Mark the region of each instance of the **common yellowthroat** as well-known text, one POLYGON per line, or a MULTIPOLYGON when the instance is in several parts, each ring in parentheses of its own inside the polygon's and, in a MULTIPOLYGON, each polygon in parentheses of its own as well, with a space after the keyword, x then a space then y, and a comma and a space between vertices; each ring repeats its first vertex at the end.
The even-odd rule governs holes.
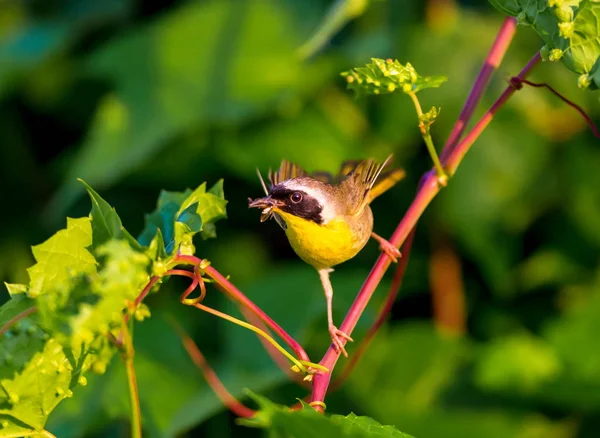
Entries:
POLYGON ((399 250, 386 240, 373 232, 373 216, 370 206, 371 202, 403 178, 405 172, 400 169, 384 170, 391 158, 391 154, 381 165, 372 159, 344 162, 338 174, 334 176, 324 172, 309 174, 297 165, 284 160, 276 172, 269 171, 270 188, 267 187, 259 172, 258 174, 266 196, 253 200, 249 198, 249 208, 262 208, 261 223, 272 217, 285 231, 291 246, 299 257, 318 271, 326 297, 329 332, 335 349, 347 356, 343 340, 353 341, 348 335, 337 328, 333 323, 332 310, 333 289, 329 277, 333 267, 354 257, 372 237, 380 243, 380 248, 395 262, 400 255, 399 250))

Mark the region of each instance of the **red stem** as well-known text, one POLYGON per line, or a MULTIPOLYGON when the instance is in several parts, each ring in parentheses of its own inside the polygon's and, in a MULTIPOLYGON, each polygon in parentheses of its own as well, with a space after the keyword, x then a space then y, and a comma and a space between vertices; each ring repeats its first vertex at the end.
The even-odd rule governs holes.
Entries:
POLYGON ((492 75, 499 66, 516 32, 517 20, 513 17, 507 17, 504 21, 495 40, 472 88, 458 119, 453 128, 448 138, 441 155, 442 162, 446 159, 460 139, 466 127, 490 80, 492 75))
POLYGON ((573 102, 567 98, 548 84, 544 83, 537 83, 522 79, 516 78, 512 78, 511 81, 515 87, 522 87, 522 83, 536 88, 544 87, 546 88, 568 105, 575 109, 585 120, 592 132, 595 137, 600 138, 600 133, 590 117, 583 109, 583 108, 573 102))
POLYGON ((34 306, 18 314, 5 323, 0 329, 0 336, 1 336, 5 333, 15 324, 19 321, 34 313, 38 311, 38 308, 34 306))
POLYGON ((377 333, 380 328, 386 320, 392 308, 401 286, 408 262, 416 229, 412 229, 402 248, 402 257, 399 262, 393 277, 387 298, 380 310, 377 319, 371 327, 351 358, 348 364, 341 374, 332 384, 332 389, 336 389, 341 386, 359 362, 370 343, 377 333))
MULTIPOLYGON (((423 183, 411 205, 390 239, 391 243, 398 247, 403 243, 431 201, 440 190, 435 171, 429 171, 424 178, 423 183)), ((390 261, 386 254, 381 254, 358 294, 340 328, 344 332, 350 335, 389 265, 390 261)), ((464 156, 476 139, 483 131, 498 110, 508 99, 516 91, 511 84, 474 127, 470 133, 456 146, 443 164, 452 176, 464 156)), ((312 402, 318 402, 323 401, 331 378, 331 373, 317 373, 313 380, 313 387, 312 402)), ((330 347, 325 354, 320 364, 332 371, 340 355, 334 348, 330 347)), ((523 79, 541 59, 538 52, 524 68, 518 76, 523 79)))
POLYGON ((236 399, 226 388, 214 371, 210 366, 194 341, 174 319, 171 319, 171 322, 181 339, 184 347, 194 363, 202 372, 208 384, 211 388, 228 408, 237 415, 241 417, 250 417, 254 415, 255 411, 245 406, 236 399))
MULTIPOLYGON (((310 361, 309 357, 300 344, 279 325, 238 289, 221 274, 211 266, 207 266, 202 270, 216 282, 223 291, 240 304, 248 309, 262 321, 280 337, 295 353, 299 360, 310 361)), ((180 262, 198 266, 202 263, 202 260, 194 256, 179 254, 172 259, 176 262, 180 262)))
MULTIPOLYGON (((511 84, 505 90, 502 94, 492 106, 477 123, 473 128, 455 148, 445 164, 447 169, 451 175, 453 174, 467 152, 475 141, 481 134, 491 121, 496 113, 502 106, 517 90, 515 86, 511 84)), ((527 64, 520 73, 515 77, 519 80, 525 79, 530 72, 541 60, 541 56, 539 51, 527 64)))
MULTIPOLYGON (((257 337, 269 355, 276 364, 290 379, 303 386, 307 386, 306 383, 298 374, 291 371, 288 360, 270 343, 261 336, 257 335, 257 337)), ((240 311, 248 322, 259 328, 271 336, 271 334, 268 328, 257 316, 250 312, 242 306, 238 306, 240 311)))
POLYGON ((293 338, 280 326, 254 303, 249 299, 213 267, 209 266, 204 269, 205 273, 215 281, 219 285, 221 289, 243 306, 247 308, 261 320, 279 336, 295 353, 299 360, 310 361, 309 357, 300 344, 293 338))

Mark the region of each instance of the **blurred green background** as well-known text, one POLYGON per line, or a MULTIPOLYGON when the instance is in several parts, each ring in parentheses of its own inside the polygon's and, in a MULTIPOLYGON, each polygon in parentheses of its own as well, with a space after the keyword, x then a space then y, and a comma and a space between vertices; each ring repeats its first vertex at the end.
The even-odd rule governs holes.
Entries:
MULTIPOLYGON (((394 151, 396 164, 407 169, 407 178, 374 203, 375 232, 388 237, 412 199, 420 175, 431 166, 408 98, 394 95, 355 101, 338 73, 378 57, 410 61, 421 75, 447 75, 450 80, 439 89, 422 92, 422 105, 443 108, 432 132, 437 145, 443 145, 503 18, 488 2, 445 0, 373 0, 358 17, 345 25, 322 50, 306 61, 299 60, 296 50, 316 32, 334 3, 328 0, 180 0, 151 2, 139 0, 1 0, 0 5, 0 171, 2 210, 0 233, 0 278, 11 283, 27 282, 26 268, 34 262, 29 248, 65 226, 65 217, 87 216, 90 204, 76 178, 83 178, 115 207, 129 230, 137 236, 161 189, 180 190, 224 177, 229 219, 218 224, 218 239, 198 242, 197 250, 298 339, 316 361, 328 346, 324 297, 315 271, 296 258, 275 222, 259 223, 257 211, 247 210, 247 198, 261 195, 255 167, 265 171, 287 158, 310 170, 335 170, 343 159, 373 157, 380 159, 394 151)), ((513 97, 467 155, 455 178, 431 205, 419 225, 405 281, 391 317, 345 386, 327 397, 328 413, 367 415, 417 437, 557 438, 598 436, 600 428, 600 263, 600 147, 576 112, 544 90, 525 88, 513 97)), ((135 328, 136 363, 146 437, 257 437, 261 432, 236 425, 188 358, 167 319, 173 316, 187 328, 229 389, 238 396, 247 387, 285 405, 307 393, 290 383, 274 365, 251 333, 177 302, 186 282, 174 279, 147 301, 153 316, 135 328)), ((116 357, 105 374, 92 379, 52 414, 48 429, 59 437, 128 436, 128 394, 123 366, 116 357)), ((379 253, 372 242, 355 259, 337 268, 333 275, 335 318, 340 321, 379 253)), ((477 114, 487 107, 542 44, 530 28, 521 27, 477 114)), ((558 63, 539 65, 531 79, 548 82, 599 118, 598 94, 577 90, 576 76, 558 63)), ((378 290, 354 337, 360 341, 384 298, 389 275, 378 290)), ((211 287, 207 304, 236 313, 224 297, 211 287)), ((9 298, 3 287, 0 303, 9 298)))

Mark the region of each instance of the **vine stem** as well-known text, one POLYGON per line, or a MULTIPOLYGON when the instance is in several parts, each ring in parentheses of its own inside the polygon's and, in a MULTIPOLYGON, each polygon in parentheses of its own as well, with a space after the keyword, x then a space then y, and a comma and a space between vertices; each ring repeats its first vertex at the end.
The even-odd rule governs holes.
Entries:
POLYGON ((221 400, 232 412, 241 417, 250 417, 254 415, 255 411, 247 407, 240 402, 229 392, 207 361, 205 357, 191 337, 185 331, 181 325, 174 318, 170 317, 169 320, 181 339, 184 347, 197 368, 202 372, 208 384, 221 400))
MULTIPOLYGON (((448 157, 446 164, 447 169, 452 176, 468 150, 489 124, 497 112, 518 89, 512 82, 504 91, 492 106, 477 123, 469 133, 465 136, 463 140, 459 142, 448 157)), ((539 51, 526 65, 516 78, 520 80, 525 79, 530 72, 541 60, 541 56, 539 51)))
POLYGON ((448 178, 439 158, 432 139, 430 129, 431 122, 427 123, 421 120, 423 113, 421 105, 415 92, 407 93, 413 102, 416 110, 419 121, 419 127, 421 134, 434 165, 438 176, 438 180, 444 187, 447 183, 448 178))
POLYGON ((9 330, 14 325, 19 321, 34 313, 38 311, 38 307, 34 306, 18 314, 5 323, 0 329, 0 336, 1 336, 9 330))
POLYGON ((512 17, 507 17, 503 23, 484 63, 475 81, 457 121, 454 126, 447 140, 441 155, 441 159, 445 160, 454 147, 459 141, 481 98, 490 80, 492 75, 498 68, 501 63, 508 48, 516 32, 517 22, 516 18, 512 17))
MULTIPOLYGON (((294 352, 302 361, 310 362, 309 357, 301 345, 278 324, 253 302, 248 298, 224 276, 211 266, 207 266, 202 268, 205 274, 215 281, 222 291, 253 313, 281 338, 294 352)), ((187 263, 198 267, 203 261, 194 256, 184 255, 178 255, 174 258, 173 262, 187 263)))
MULTIPOLYGON (((301 378, 297 373, 291 371, 286 360, 279 354, 279 350, 264 338, 257 334, 257 337, 269 355, 277 366, 292 380, 302 386, 308 386, 306 381, 301 378)), ((238 308, 246 320, 253 325, 270 335, 269 329, 266 326, 257 316, 250 312, 242 306, 238 304, 238 308)))
POLYGON ((402 257, 399 262, 394 275, 386 300, 382 306, 375 321, 358 347, 355 352, 350 358, 349 363, 340 375, 332 384, 332 388, 339 388, 348 377, 360 360, 369 345, 387 318, 392 309, 394 303, 400 289, 409 259, 415 232, 415 229, 413 229, 406 240, 402 248, 402 257))
POLYGON ((134 365, 134 349, 131 334, 125 322, 122 329, 124 352, 122 353, 122 357, 125 364, 129 390, 131 406, 131 416, 132 438, 142 438, 142 421, 138 387, 136 377, 134 365))
MULTIPOLYGON (((422 185, 405 215, 389 240, 393 244, 398 247, 403 243, 427 207, 440 190, 440 185, 438 184, 436 172, 432 170, 425 175, 422 185)), ((375 264, 347 314, 340 328, 344 333, 351 334, 376 288, 390 264, 390 259, 383 253, 375 264)), ((457 144, 443 164, 452 176, 465 154, 492 119, 496 112, 512 95, 517 90, 510 84, 504 92, 461 142, 457 144)), ((331 379, 331 373, 317 373, 313 379, 313 390, 311 402, 323 402, 331 379)), ((340 354, 331 346, 325 354, 320 364, 333 371, 340 354)), ((537 52, 517 77, 522 79, 526 77, 541 58, 537 52)))

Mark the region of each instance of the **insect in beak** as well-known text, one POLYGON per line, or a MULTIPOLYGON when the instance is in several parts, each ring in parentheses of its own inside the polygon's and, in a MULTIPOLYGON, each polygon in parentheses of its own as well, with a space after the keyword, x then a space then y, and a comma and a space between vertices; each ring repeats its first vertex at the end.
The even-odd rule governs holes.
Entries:
POLYGON ((262 223, 272 217, 273 213, 273 208, 283 205, 281 201, 273 199, 269 196, 261 198, 254 199, 248 198, 249 204, 249 208, 258 208, 262 209, 260 220, 262 223))

